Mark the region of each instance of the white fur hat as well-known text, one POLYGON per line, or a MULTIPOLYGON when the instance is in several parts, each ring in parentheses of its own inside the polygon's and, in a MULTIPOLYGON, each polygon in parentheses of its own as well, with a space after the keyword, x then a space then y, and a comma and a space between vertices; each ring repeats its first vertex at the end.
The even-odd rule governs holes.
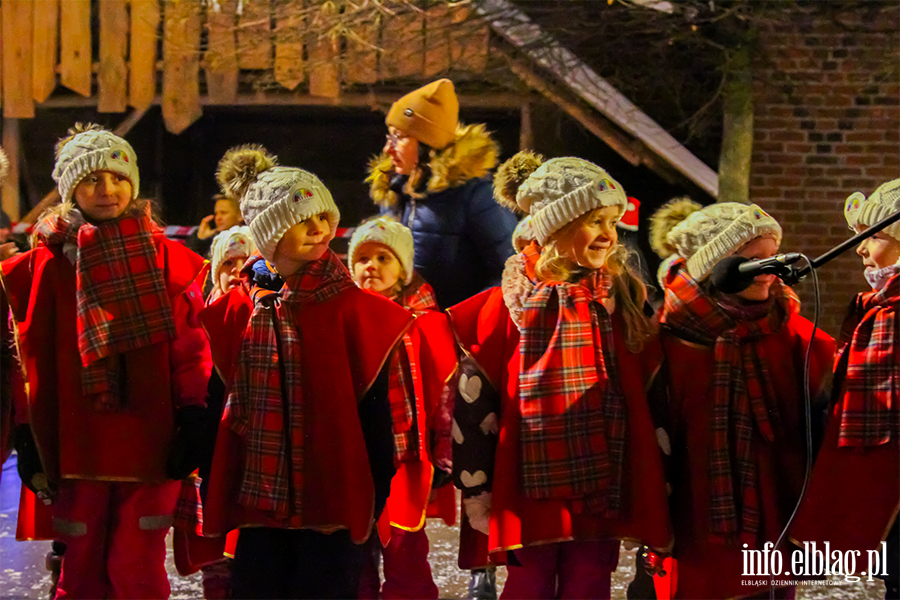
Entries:
MULTIPOLYGON (((870 226, 900 210, 900 178, 881 184, 867 199, 861 192, 856 192, 846 199, 844 206, 844 214, 850 228, 856 230, 859 225, 870 226)), ((895 239, 900 240, 900 221, 883 229, 885 233, 895 239)))
POLYGON ((357 227, 351 238, 348 254, 348 261, 351 272, 356 261, 358 248, 366 242, 373 242, 385 245, 395 254, 404 270, 406 278, 404 283, 409 284, 412 280, 414 272, 414 245, 412 233, 410 229, 398 222, 386 217, 380 217, 366 222, 357 227))
POLYGON ((245 226, 235 226, 218 234, 213 239, 211 247, 211 268, 210 275, 215 285, 219 269, 225 260, 238 256, 250 256, 256 249, 249 227, 245 226))
POLYGON ((712 204, 694 212, 671 229, 667 237, 668 242, 676 248, 679 255, 687 260, 687 273, 697 281, 706 276, 715 264, 734 253, 751 241, 759 237, 772 236, 780 246, 782 235, 782 228, 775 219, 755 204, 747 205, 739 203, 730 202, 712 204))
POLYGON ((552 234, 577 218, 595 209, 610 206, 619 206, 623 215, 628 201, 623 189, 604 169, 588 161, 573 157, 554 158, 543 163, 519 186, 516 196, 516 202, 521 209, 531 215, 531 222, 535 237, 539 244, 545 245, 552 234))
POLYGON ((229 150, 220 162, 217 178, 226 196, 240 199, 241 213, 262 256, 271 262, 274 258, 275 250, 284 233, 295 225, 317 214, 327 213, 331 231, 329 239, 333 238, 340 218, 340 213, 329 191, 315 175, 303 169, 275 166, 275 157, 268 155, 263 147, 244 146, 229 150))
POLYGON ((110 171, 126 177, 132 183, 132 201, 139 196, 139 174, 136 155, 130 144, 124 139, 107 130, 99 129, 91 129, 76 134, 60 148, 52 176, 57 183, 59 192, 63 201, 71 201, 75 188, 84 177, 93 172, 100 171, 110 171))

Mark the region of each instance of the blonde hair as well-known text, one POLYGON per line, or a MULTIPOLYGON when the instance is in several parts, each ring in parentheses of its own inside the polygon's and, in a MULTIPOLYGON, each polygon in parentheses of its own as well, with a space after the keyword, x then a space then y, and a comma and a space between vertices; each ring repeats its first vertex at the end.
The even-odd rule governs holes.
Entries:
MULTIPOLYGON (((607 255, 604 266, 608 271, 612 280, 612 288, 616 309, 620 310, 625 324, 625 344, 630 352, 639 352, 643 347, 645 342, 656 333, 656 324, 644 311, 648 296, 646 285, 641 277, 630 264, 630 258, 634 255, 624 245, 617 243, 607 255)), ((586 276, 589 270, 575 263, 572 258, 561 254, 558 247, 559 240, 563 239, 600 209, 595 209, 571 222, 553 234, 541 251, 541 255, 535 267, 535 274, 540 282, 570 282, 586 276)))

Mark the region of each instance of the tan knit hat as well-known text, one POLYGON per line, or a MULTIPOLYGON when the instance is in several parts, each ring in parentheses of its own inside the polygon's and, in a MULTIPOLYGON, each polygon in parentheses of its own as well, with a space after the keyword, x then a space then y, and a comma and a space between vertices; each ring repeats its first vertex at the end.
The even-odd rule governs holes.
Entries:
MULTIPOLYGON (((856 192, 846 199, 844 206, 844 214, 850 228, 855 230, 859 225, 870 226, 900 210, 900 178, 881 184, 867 199, 861 192, 856 192)), ((900 221, 882 230, 894 239, 900 240, 900 221)))
POLYGON ((748 205, 733 202, 712 204, 692 213, 671 229, 667 237, 668 242, 674 246, 680 256, 686 259, 688 274, 697 281, 707 275, 715 264, 736 252, 745 245, 758 237, 772 236, 780 246, 782 236, 782 228, 775 219, 755 204, 748 205))
POLYGON ((132 185, 132 201, 139 196, 139 174, 136 155, 130 144, 124 139, 107 130, 97 128, 80 132, 73 136, 60 148, 52 176, 57 183, 59 192, 64 202, 70 201, 76 187, 84 177, 95 171, 111 171, 128 179, 132 185))
POLYGON ((372 242, 382 244, 388 247, 398 259, 404 270, 405 278, 404 284, 408 284, 412 281, 414 273, 414 244, 411 230, 400 223, 387 217, 380 217, 366 222, 356 228, 351 238, 348 253, 348 261, 351 272, 355 263, 360 246, 367 242, 372 242))
POLYGON ((251 234, 249 227, 245 226, 235 226, 216 235, 212 242, 210 251, 211 255, 211 264, 210 277, 214 285, 217 283, 219 269, 225 260, 239 256, 249 257, 257 250, 251 234))
POLYGON ((454 139, 458 122, 459 105, 453 84, 449 79, 439 79, 402 97, 393 104, 386 118, 386 124, 393 127, 423 143, 435 149, 441 149, 450 144, 454 139))

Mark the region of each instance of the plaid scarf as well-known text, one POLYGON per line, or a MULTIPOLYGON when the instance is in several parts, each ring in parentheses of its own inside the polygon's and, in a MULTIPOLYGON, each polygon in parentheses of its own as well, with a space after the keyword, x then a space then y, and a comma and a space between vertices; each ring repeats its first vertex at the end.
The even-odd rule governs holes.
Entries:
POLYGON ((144 211, 131 213, 122 218, 94 225, 86 223, 80 211, 72 210, 66 216, 52 215, 41 222, 37 228, 37 236, 48 246, 76 247, 76 290, 78 343, 83 369, 81 374, 83 394, 95 396, 95 406, 101 410, 117 410, 121 407, 119 354, 171 340, 176 336, 173 312, 166 288, 164 267, 155 245, 164 237, 164 231, 151 220, 149 207, 144 211))
POLYGON ((323 302, 354 286, 347 269, 332 250, 321 259, 308 263, 297 273, 287 278, 280 293, 261 297, 252 314, 244 339, 230 392, 227 401, 233 431, 245 439, 243 472, 237 502, 246 507, 273 512, 278 515, 301 514, 304 462, 304 413, 302 387, 301 337, 292 316, 303 304, 323 302))
POLYGON ((520 347, 521 365, 519 378, 520 430, 523 488, 528 497, 539 499, 563 499, 573 501, 573 510, 605 513, 613 519, 619 512, 627 421, 625 400, 616 377, 617 371, 611 318, 601 301, 610 295, 611 278, 606 270, 598 270, 577 283, 540 283, 523 305, 520 347))
POLYGON ((776 402, 776 397, 768 372, 768 358, 757 342, 781 329, 792 315, 799 312, 799 300, 792 290, 777 281, 770 287, 770 301, 754 312, 731 309, 704 292, 682 266, 666 289, 665 308, 661 321, 673 334, 714 348, 712 441, 709 460, 710 472, 711 541, 723 543, 740 533, 750 539, 758 532, 760 524, 760 502, 753 446, 754 429, 769 443, 781 434, 781 424, 776 402))
POLYGON ((897 315, 900 304, 900 271, 891 277, 883 289, 862 294, 857 299, 858 314, 863 315, 843 351, 848 353, 839 440, 839 446, 873 446, 888 443, 893 439, 896 443, 900 429, 900 411, 897 406, 900 395, 900 320, 897 315))
MULTIPOLYGON (((392 354, 389 376, 389 398, 392 416, 395 464, 415 461, 424 455, 423 416, 419 415, 418 404, 416 400, 416 383, 420 377, 417 366, 410 358, 415 355, 411 337, 408 332, 403 338, 403 344, 392 354)), ((430 310, 438 310, 433 291, 430 285, 418 278, 396 301, 405 308, 418 315, 430 310)))

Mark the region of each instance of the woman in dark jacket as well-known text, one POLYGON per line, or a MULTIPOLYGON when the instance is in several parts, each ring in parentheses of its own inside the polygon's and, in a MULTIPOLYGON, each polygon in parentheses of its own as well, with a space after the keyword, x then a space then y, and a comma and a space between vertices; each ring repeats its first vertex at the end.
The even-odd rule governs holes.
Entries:
POLYGON ((512 253, 510 239, 517 222, 516 216, 493 201, 490 171, 496 166, 498 149, 483 125, 463 125, 458 122, 458 102, 451 80, 441 79, 410 93, 394 103, 386 119, 389 132, 384 150, 370 165, 370 195, 383 213, 391 214, 412 230, 415 249, 415 269, 433 286, 440 308, 449 307, 488 287, 498 285, 505 261, 512 253))

